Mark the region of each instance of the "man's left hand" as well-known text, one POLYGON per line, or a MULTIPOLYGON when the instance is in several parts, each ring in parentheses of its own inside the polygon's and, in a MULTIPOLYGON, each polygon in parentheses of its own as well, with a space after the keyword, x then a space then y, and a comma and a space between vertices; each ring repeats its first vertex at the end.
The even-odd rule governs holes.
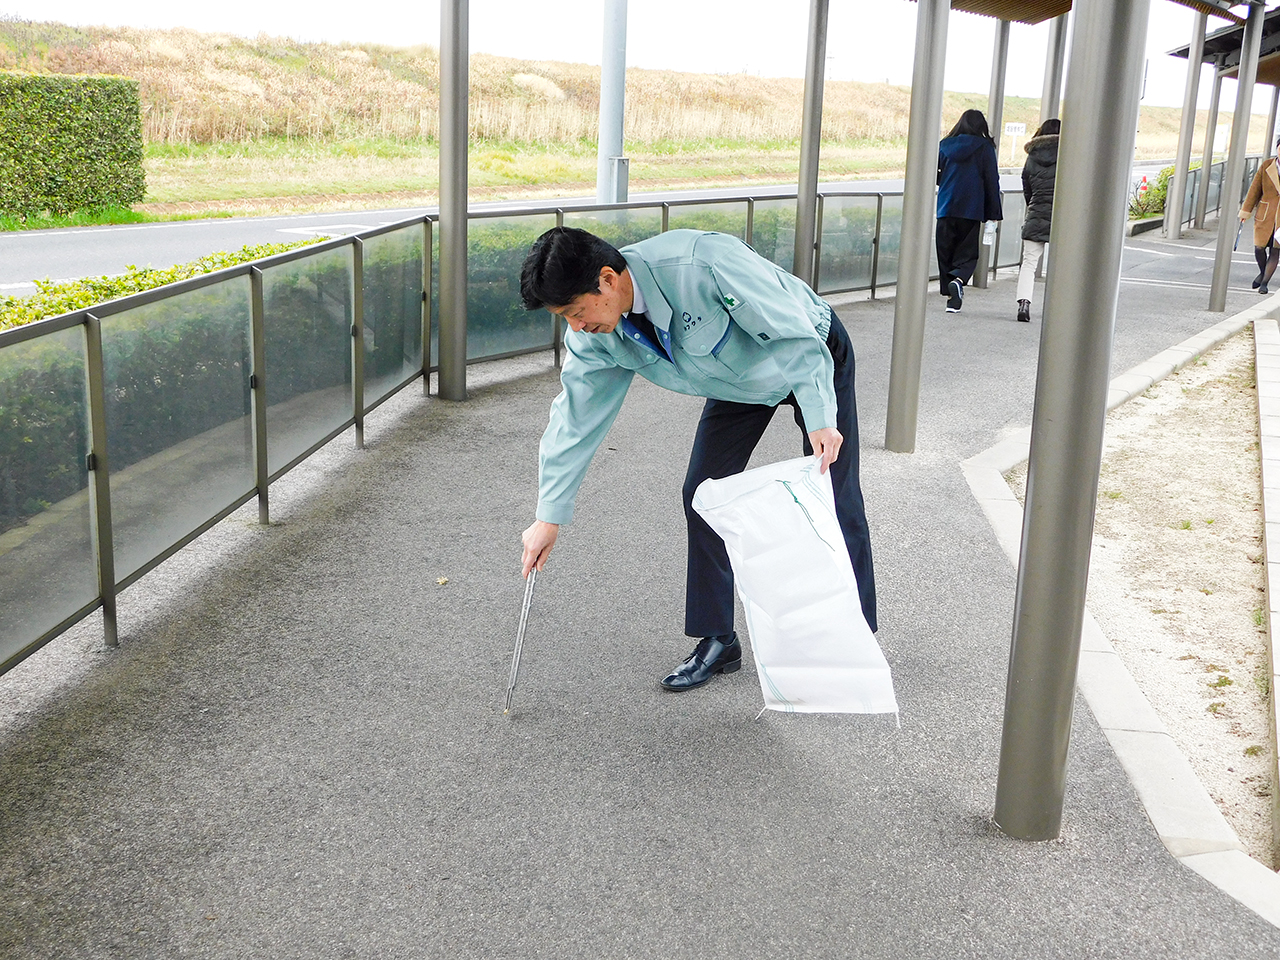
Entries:
POLYGON ((821 458, 820 473, 825 474, 831 464, 836 461, 844 439, 836 428, 825 428, 809 433, 809 439, 815 455, 821 458))

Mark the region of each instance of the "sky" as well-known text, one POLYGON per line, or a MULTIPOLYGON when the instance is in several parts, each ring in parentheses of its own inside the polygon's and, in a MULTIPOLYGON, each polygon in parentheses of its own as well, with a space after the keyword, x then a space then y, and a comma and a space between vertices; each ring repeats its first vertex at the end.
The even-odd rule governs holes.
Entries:
MULTIPOLYGON (((219 0, 213 3, 178 4, 170 0, 0 0, 0 16, 72 24, 192 29, 252 36, 263 33, 306 41, 373 42, 394 46, 439 45, 440 0, 392 0, 355 5, 296 0, 219 0)), ((751 73, 766 76, 803 77, 809 2, 800 0, 630 0, 628 18, 628 66, 707 73, 751 73)), ((470 0, 470 50, 519 58, 599 63, 603 29, 602 0, 470 0)), ((907 0, 830 0, 826 79, 911 84, 917 5, 907 0)), ((1171 0, 1151 0, 1144 105, 1181 106, 1186 82, 1187 61, 1166 56, 1168 50, 1190 42, 1194 14, 1171 0)), ((993 19, 956 11, 950 15, 945 85, 948 90, 987 93, 995 31, 993 19)), ((1040 97, 1046 55, 1048 25, 1011 25, 1006 95, 1040 97)), ((1254 112, 1267 112, 1272 88, 1262 87, 1254 98, 1254 112)), ((1223 81, 1222 109, 1234 107, 1235 81, 1223 81)), ((1200 106, 1207 107, 1211 76, 1205 67, 1200 80, 1200 106)), ((1210 17, 1209 32, 1228 23, 1210 17)))

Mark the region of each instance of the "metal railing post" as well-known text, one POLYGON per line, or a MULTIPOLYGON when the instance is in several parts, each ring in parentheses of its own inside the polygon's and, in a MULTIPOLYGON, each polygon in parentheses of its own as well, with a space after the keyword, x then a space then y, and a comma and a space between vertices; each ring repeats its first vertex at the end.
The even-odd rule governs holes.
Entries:
MULTIPOLYGON (((563 321, 561 315, 552 313, 553 364, 556 369, 562 369, 563 321)), ((556 227, 564 227, 564 212, 562 208, 556 208, 556 227)))
POLYGON ((748 245, 754 247, 754 198, 746 197, 747 208, 745 232, 745 239, 748 245))
POLYGON ((364 245, 362 240, 356 237, 353 241, 353 289, 351 334, 352 338, 352 378, 353 416, 357 449, 364 449, 364 368, 365 364, 364 311, 364 284, 363 279, 364 245))
POLYGON ((1053 219, 1050 244, 1055 260, 1048 277, 1037 374, 1026 498, 1022 530, 994 820, 1007 835, 1026 840, 1049 840, 1060 833, 1110 371, 1112 341, 1120 282, 1129 175, 1136 132, 1150 0, 1093 0, 1078 4, 1065 108, 1073 133, 1062 141, 1054 208, 1065 213, 1053 219))
POLYGON ((432 323, 431 319, 433 303, 431 292, 433 275, 432 244, 433 239, 432 220, 424 217, 423 224, 422 297, 422 309, 421 320, 423 397, 430 396, 431 345, 432 323))
POLYGON ((252 371, 250 377, 252 405, 253 440, 255 452, 255 480, 259 509, 259 524, 269 525, 269 471, 267 437, 267 409, 265 343, 265 318, 263 288, 263 273, 258 267, 250 267, 251 298, 251 341, 252 371))
POLYGON ((816 293, 820 282, 822 236, 825 202, 825 196, 818 195, 815 223, 815 234, 813 254, 811 287, 816 293))
POLYGON ((118 632, 109 464, 105 410, 105 372, 100 321, 91 314, 86 314, 84 326, 86 341, 86 368, 89 414, 90 450, 87 464, 91 475, 89 489, 90 513, 95 554, 99 593, 103 616, 104 642, 107 647, 118 647, 118 632))
POLYGON ((883 206, 884 194, 877 193, 877 208, 875 229, 872 239, 872 261, 870 281, 870 299, 875 300, 878 280, 878 270, 880 255, 883 206))

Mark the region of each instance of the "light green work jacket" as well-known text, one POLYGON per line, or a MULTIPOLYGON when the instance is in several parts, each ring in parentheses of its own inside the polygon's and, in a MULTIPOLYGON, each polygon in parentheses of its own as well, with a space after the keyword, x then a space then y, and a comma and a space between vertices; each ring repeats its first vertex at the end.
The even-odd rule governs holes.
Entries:
POLYGON ((676 229, 621 249, 634 285, 639 287, 646 311, 670 357, 625 336, 621 324, 609 334, 566 332, 561 394, 552 404, 549 424, 541 440, 537 519, 562 525, 571 519, 577 492, 593 456, 617 416, 635 372, 658 385, 680 393, 751 404, 776 405, 794 392, 809 433, 837 424, 832 359, 825 342, 831 323, 831 308, 804 283, 763 258, 739 239, 724 234, 676 229))

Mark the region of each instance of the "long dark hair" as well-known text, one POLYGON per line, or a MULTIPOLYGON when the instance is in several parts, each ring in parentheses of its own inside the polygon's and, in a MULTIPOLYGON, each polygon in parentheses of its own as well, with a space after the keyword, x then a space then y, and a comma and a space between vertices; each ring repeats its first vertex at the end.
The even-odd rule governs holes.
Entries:
POLYGON ((948 138, 960 135, 970 135, 983 137, 989 140, 992 139, 985 116, 980 110, 970 109, 964 111, 955 125, 947 135, 948 138))

